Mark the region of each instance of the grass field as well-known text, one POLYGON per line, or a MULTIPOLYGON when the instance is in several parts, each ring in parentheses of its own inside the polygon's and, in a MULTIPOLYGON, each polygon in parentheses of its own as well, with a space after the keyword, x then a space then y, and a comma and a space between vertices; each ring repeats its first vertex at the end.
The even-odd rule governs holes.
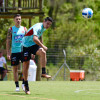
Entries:
POLYGON ((84 81, 80 82, 82 81, 77 82, 73 81, 69 82, 71 81, 47 81, 33 82, 29 82, 30 87, 31 95, 27 95, 22 91, 21 86, 21 81, 20 84, 20 92, 15 92, 15 88, 14 81, 0 81, 0 100, 100 100, 100 82, 98 81, 84 81))

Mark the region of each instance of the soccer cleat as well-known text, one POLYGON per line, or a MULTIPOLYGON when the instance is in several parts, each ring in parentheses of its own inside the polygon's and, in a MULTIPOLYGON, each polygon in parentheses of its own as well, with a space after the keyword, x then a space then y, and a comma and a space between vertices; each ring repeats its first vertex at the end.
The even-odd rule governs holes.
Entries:
POLYGON ((28 91, 24 93, 26 93, 26 94, 30 95, 30 91, 28 91))
POLYGON ((30 94, 29 87, 25 87, 25 93, 29 95, 30 94))
POLYGON ((26 85, 22 84, 22 90, 25 91, 25 86, 26 85))
POLYGON ((46 74, 42 74, 41 77, 46 78, 51 78, 51 76, 46 74))
POLYGON ((20 91, 19 87, 16 87, 16 92, 19 92, 20 91))

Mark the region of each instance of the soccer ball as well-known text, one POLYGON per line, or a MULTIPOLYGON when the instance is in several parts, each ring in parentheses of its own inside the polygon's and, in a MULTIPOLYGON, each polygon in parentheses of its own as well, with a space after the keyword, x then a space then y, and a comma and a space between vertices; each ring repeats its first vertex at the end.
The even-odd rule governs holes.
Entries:
POLYGON ((84 8, 82 11, 82 16, 85 18, 91 18, 93 15, 93 10, 90 8, 84 8))

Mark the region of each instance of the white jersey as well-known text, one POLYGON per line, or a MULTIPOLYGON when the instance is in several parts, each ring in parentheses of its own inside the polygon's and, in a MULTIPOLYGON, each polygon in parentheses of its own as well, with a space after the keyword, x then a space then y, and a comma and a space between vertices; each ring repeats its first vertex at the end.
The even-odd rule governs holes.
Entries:
POLYGON ((6 63, 5 57, 1 56, 3 57, 0 57, 0 67, 3 67, 3 64, 7 64, 6 63))

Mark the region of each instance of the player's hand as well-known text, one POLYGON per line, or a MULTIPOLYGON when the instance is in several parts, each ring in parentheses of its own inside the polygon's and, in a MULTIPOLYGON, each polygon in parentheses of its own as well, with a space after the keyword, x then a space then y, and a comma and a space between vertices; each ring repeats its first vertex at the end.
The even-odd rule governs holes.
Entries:
POLYGON ((46 51, 49 49, 45 46, 43 46, 43 49, 46 51))
POLYGON ((31 57, 31 59, 35 60, 33 59, 35 59, 35 55, 32 54, 31 57))
POLYGON ((7 59, 10 60, 11 60, 11 57, 8 53, 7 55, 7 59))

